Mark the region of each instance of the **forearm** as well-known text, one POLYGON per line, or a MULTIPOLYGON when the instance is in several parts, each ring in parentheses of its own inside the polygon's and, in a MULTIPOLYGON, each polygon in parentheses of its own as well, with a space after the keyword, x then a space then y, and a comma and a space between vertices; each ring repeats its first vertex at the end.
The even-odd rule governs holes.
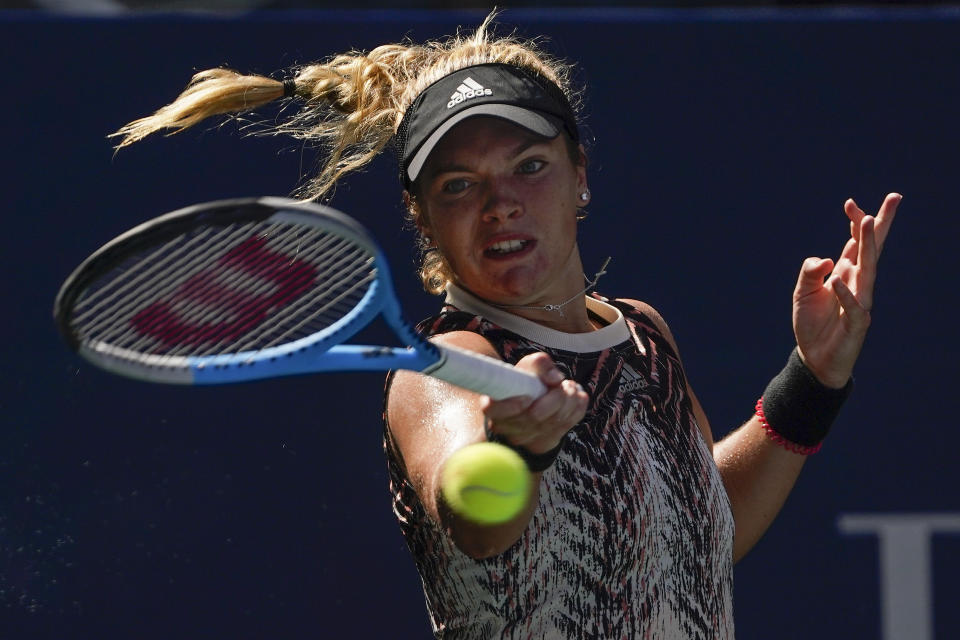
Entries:
POLYGON ((738 561, 753 547, 770 525, 784 504, 808 456, 792 452, 774 441, 764 429, 759 418, 754 415, 750 420, 714 445, 714 456, 730 500, 736 525, 734 541, 734 561, 738 561))
MULTIPOLYGON (((534 353, 522 358, 516 366, 539 376, 548 392, 536 399, 520 396, 495 401, 430 378, 400 371, 393 380, 388 397, 388 423, 406 467, 406 472, 429 516, 463 552, 475 558, 484 558, 502 553, 518 541, 526 529, 538 502, 541 473, 551 465, 560 451, 559 444, 569 430, 583 418, 589 397, 574 381, 566 380, 546 353, 534 353), (442 480, 446 462, 458 451, 481 442, 498 442, 518 451, 531 473, 531 487, 522 511, 509 521, 495 525, 477 524, 454 512, 443 499, 442 480)), ((443 340, 473 350, 495 358, 496 352, 487 344, 485 352, 476 334, 458 333, 443 335, 443 340)))

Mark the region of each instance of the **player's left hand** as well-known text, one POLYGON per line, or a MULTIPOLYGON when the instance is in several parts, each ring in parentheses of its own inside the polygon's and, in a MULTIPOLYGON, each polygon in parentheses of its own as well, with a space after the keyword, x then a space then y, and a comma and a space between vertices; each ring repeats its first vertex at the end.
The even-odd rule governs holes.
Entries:
POLYGON ((793 296, 793 326, 801 358, 818 380, 827 386, 841 389, 849 380, 870 324, 878 260, 902 196, 896 193, 889 193, 875 216, 866 215, 851 198, 844 203, 844 210, 850 221, 851 236, 836 263, 832 259, 807 258, 803 264, 793 296))

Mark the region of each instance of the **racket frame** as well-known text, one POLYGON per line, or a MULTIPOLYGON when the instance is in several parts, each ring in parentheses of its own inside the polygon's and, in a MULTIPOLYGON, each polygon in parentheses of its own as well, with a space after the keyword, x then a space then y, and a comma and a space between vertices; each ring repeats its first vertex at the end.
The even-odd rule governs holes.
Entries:
POLYGON ((89 362, 116 374, 152 382, 195 385, 233 383, 281 376, 336 371, 365 371, 403 369, 418 371, 473 390, 500 398, 518 395, 540 396, 546 389, 534 375, 519 371, 504 362, 459 349, 437 345, 421 337, 404 319, 392 285, 388 264, 381 250, 365 229, 350 217, 324 205, 274 197, 220 200, 186 207, 138 225, 104 245, 79 265, 60 288, 54 304, 55 321, 68 344, 89 362), (303 224, 334 232, 365 248, 373 258, 377 276, 360 301, 347 314, 322 331, 276 346, 225 355, 181 356, 143 354, 93 340, 80 339, 70 325, 71 312, 79 295, 92 283, 130 256, 173 239, 201 225, 220 226, 242 222, 262 222, 268 220, 303 224), (406 347, 342 344, 372 322, 379 314, 406 347))

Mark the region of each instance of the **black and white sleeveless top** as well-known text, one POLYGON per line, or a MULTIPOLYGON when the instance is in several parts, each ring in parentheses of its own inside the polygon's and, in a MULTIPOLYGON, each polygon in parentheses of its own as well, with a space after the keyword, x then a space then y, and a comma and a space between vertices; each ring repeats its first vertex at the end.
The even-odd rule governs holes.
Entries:
POLYGON ((477 638, 730 639, 734 637, 732 587, 733 516, 719 473, 695 421, 678 357, 652 321, 630 305, 593 294, 587 301, 589 311, 607 323, 600 331, 572 335, 551 330, 486 304, 460 289, 450 288, 442 313, 421 323, 417 328, 427 336, 462 329, 483 335, 508 363, 537 351, 547 352, 563 372, 586 388, 591 400, 585 419, 573 428, 556 463, 542 475, 538 506, 523 536, 506 553, 478 561, 462 553, 426 512, 405 474, 402 460, 386 428, 385 442, 394 510, 421 577, 433 628, 437 638, 477 638))

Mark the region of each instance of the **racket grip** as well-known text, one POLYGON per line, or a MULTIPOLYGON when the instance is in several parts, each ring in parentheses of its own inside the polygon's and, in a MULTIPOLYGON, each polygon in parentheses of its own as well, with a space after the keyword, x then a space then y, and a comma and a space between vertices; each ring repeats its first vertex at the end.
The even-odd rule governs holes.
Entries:
POLYGON ((520 370, 502 361, 451 346, 433 344, 440 352, 442 357, 439 363, 422 372, 463 388, 487 395, 496 400, 518 396, 528 396, 536 398, 544 394, 547 390, 538 377, 533 374, 520 370))

